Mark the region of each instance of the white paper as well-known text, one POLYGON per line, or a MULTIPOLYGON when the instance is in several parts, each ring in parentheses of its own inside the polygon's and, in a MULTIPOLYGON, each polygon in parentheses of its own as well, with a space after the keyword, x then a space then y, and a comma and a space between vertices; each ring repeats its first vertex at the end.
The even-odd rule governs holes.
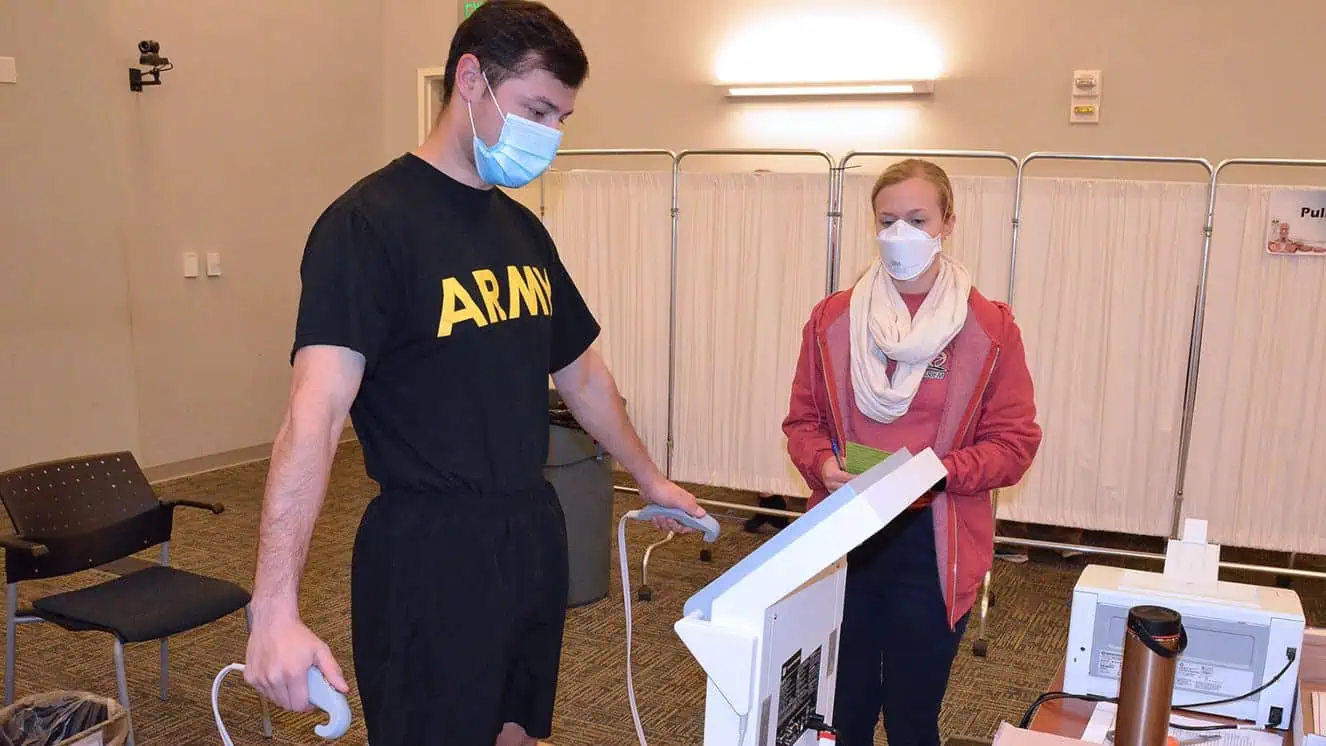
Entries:
POLYGON ((1081 740, 1092 743, 1104 743, 1108 732, 1113 726, 1117 707, 1111 703, 1098 703, 1082 735, 1081 740))
POLYGON ((1162 573, 1166 580, 1180 588, 1195 589, 1202 593, 1213 594, 1218 586, 1220 546, 1216 545, 1192 542, 1185 539, 1181 541, 1173 540, 1169 541, 1162 573))
MULTIPOLYGON (((1220 731, 1189 731, 1170 728, 1168 734, 1179 740, 1182 746, 1283 746, 1283 735, 1260 730, 1244 729, 1220 731), (1203 742, 1198 739, 1216 736, 1203 742)), ((1085 729, 1081 740, 1092 743, 1107 743, 1107 736, 1113 730, 1117 707, 1112 703, 1098 703, 1085 729)), ((1171 714, 1170 723, 1186 726, 1211 726, 1211 721, 1171 714)))
POLYGON ((1206 543, 1207 529, 1207 523, 1205 520, 1190 518, 1186 518, 1182 538, 1184 542, 1206 543))
POLYGON ((1250 608, 1258 608, 1260 592, 1257 586, 1218 582, 1214 588, 1191 586, 1151 572, 1126 570, 1119 589, 1135 592, 1143 592, 1158 598, 1174 598, 1184 600, 1208 601, 1217 596, 1221 605, 1232 605, 1250 608))

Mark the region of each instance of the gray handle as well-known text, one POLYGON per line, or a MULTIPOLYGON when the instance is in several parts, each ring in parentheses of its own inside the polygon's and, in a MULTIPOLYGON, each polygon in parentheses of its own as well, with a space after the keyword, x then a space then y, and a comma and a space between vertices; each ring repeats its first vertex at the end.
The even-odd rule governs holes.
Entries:
POLYGON ((697 518, 678 508, 670 508, 652 504, 640 511, 638 518, 642 520, 651 520, 656 517, 664 517, 671 518, 684 525, 695 529, 703 533, 703 538, 706 543, 714 543, 720 534, 720 527, 717 521, 712 516, 707 514, 701 518, 697 518))

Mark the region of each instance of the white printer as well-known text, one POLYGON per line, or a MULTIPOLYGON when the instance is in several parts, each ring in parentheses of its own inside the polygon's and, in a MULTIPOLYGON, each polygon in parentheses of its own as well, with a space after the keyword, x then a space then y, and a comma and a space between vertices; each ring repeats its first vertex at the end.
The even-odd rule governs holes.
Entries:
POLYGON ((1219 546, 1205 543, 1205 521, 1187 520, 1183 540, 1170 541, 1163 574, 1095 565, 1085 568, 1074 590, 1067 647, 1064 692, 1117 697, 1128 610, 1137 605, 1159 605, 1178 611, 1189 641, 1176 669, 1173 706, 1253 722, 1261 727, 1286 728, 1290 724, 1306 619, 1298 595, 1291 590, 1218 581, 1219 546), (1220 702, 1193 708, 1189 705, 1220 702))

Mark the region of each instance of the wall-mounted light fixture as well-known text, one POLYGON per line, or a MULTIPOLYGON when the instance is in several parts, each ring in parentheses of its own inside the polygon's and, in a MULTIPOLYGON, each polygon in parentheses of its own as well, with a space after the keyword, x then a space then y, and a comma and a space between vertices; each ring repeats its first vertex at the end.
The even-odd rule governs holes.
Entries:
POLYGON ((719 85, 727 98, 742 99, 834 98, 843 99, 875 98, 901 96, 921 96, 933 94, 935 80, 908 80, 904 81, 868 81, 833 83, 769 83, 747 84, 725 83, 719 85))

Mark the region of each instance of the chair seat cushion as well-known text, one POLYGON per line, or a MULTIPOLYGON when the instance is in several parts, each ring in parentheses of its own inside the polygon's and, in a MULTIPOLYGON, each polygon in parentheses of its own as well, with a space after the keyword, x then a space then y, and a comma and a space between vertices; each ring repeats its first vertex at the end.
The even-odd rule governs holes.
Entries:
POLYGON ((212 622, 245 607, 251 598, 249 592, 235 584, 166 566, 153 566, 103 583, 38 599, 33 604, 36 615, 70 630, 99 630, 114 634, 124 643, 150 641, 187 631, 212 622))

